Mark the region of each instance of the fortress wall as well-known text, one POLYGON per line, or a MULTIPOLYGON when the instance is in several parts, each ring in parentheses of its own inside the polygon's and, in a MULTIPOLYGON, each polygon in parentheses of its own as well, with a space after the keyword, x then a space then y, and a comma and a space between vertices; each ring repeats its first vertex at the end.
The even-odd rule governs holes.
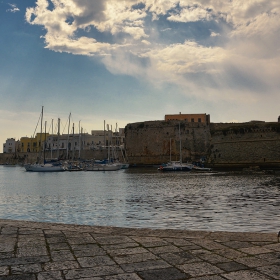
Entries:
MULTIPOLYGON (((127 124, 125 131, 126 153, 131 164, 159 164, 170 160, 170 150, 171 152, 171 160, 180 160, 180 148, 179 125, 179 121, 172 121, 156 121, 127 124)), ((209 126, 201 123, 190 123, 186 121, 180 121, 180 125, 182 158, 183 162, 199 159, 200 157, 205 155, 209 145, 210 133, 209 126)))
POLYGON ((280 167, 280 124, 276 123, 259 123, 249 122, 251 123, 235 124, 211 124, 211 141, 208 156, 208 164, 212 166, 221 167, 246 167, 255 165, 263 167, 280 167))

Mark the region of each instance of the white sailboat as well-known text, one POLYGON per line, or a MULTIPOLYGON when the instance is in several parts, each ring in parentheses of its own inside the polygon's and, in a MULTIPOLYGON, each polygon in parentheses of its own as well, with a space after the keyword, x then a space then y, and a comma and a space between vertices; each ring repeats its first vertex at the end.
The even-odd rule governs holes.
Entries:
MULTIPOLYGON (((91 164, 84 169, 87 171, 116 171, 121 169, 122 168, 122 164, 118 163, 115 163, 111 162, 111 159, 110 146, 112 146, 112 128, 111 130, 111 135, 110 140, 108 144, 108 162, 103 164, 91 164)), ((104 122, 104 136, 105 134, 105 120, 104 122)), ((109 132, 109 127, 107 124, 107 129, 109 132)), ((112 153, 114 152, 112 151, 111 151, 112 153)))
MULTIPOLYGON (((29 163, 24 165, 26 171, 33 172, 60 172, 65 171, 65 168, 61 165, 54 165, 50 163, 45 163, 45 146, 44 149, 44 159, 43 163, 39 163, 31 164, 29 163)), ((43 112, 43 107, 42 105, 41 120, 41 127, 40 146, 40 158, 41 156, 41 152, 42 138, 42 130, 43 112)), ((46 134, 46 122, 45 124, 45 136, 46 134)), ((46 140, 46 137, 45 138, 46 140)))
POLYGON ((163 165, 161 165, 158 169, 158 170, 163 171, 191 171, 193 166, 192 164, 184 163, 182 163, 182 159, 181 142, 181 136, 180 125, 180 121, 179 123, 179 131, 180 149, 180 161, 171 161, 171 138, 170 141, 170 160, 167 164, 163 165))

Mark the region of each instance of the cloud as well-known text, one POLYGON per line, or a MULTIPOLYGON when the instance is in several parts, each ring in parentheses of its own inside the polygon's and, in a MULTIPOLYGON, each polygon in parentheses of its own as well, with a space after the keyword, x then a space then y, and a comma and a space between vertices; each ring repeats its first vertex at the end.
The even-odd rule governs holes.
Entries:
POLYGON ((244 92, 253 98, 258 98, 255 93, 260 94, 265 91, 272 94, 277 92, 280 84, 277 74, 280 70, 280 37, 275 35, 280 33, 280 5, 278 0, 225 1, 217 0, 158 0, 126 0, 122 1, 114 0, 48 0, 37 0, 35 7, 29 7, 26 11, 26 21, 33 25, 42 25, 46 31, 43 37, 45 41, 45 47, 56 52, 68 52, 76 55, 99 56, 108 70, 115 74, 131 75, 148 81, 157 85, 168 83, 173 83, 182 88, 188 88, 188 94, 205 96, 205 92, 211 93, 208 97, 214 96, 221 98, 241 98, 238 93, 232 96, 233 92, 244 92), (100 34, 110 35, 110 40, 102 40, 100 34))
POLYGON ((8 5, 12 8, 5 10, 8 12, 10 12, 15 13, 20 11, 20 9, 15 5, 17 4, 12 4, 8 3, 8 5))

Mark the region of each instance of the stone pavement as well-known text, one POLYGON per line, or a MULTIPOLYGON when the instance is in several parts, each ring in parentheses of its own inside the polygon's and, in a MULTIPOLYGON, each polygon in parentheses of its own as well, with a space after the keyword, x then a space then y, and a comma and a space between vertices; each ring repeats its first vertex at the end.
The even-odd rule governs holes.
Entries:
POLYGON ((280 243, 278 243, 277 233, 241 233, 168 230, 136 229, 109 227, 69 225, 6 220, 0 220, 0 279, 21 280, 41 280, 45 279, 66 280, 78 279, 89 280, 141 280, 174 280, 185 279, 208 280, 220 280, 224 279, 235 280, 265 280, 280 279, 280 243))

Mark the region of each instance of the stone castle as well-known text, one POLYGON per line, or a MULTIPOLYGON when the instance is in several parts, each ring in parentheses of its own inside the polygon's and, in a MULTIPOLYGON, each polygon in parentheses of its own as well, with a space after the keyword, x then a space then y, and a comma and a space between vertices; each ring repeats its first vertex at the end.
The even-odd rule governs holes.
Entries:
POLYGON ((210 115, 202 114, 180 114, 174 115, 166 115, 165 120, 159 121, 150 121, 128 124, 125 129, 125 141, 126 151, 130 164, 143 165, 152 164, 160 164, 167 161, 180 159, 180 145, 183 162, 203 161, 207 166, 220 168, 239 168, 253 166, 258 166, 264 168, 280 168, 280 119, 276 122, 272 122, 268 123, 259 121, 253 121, 245 123, 210 123, 210 115))

